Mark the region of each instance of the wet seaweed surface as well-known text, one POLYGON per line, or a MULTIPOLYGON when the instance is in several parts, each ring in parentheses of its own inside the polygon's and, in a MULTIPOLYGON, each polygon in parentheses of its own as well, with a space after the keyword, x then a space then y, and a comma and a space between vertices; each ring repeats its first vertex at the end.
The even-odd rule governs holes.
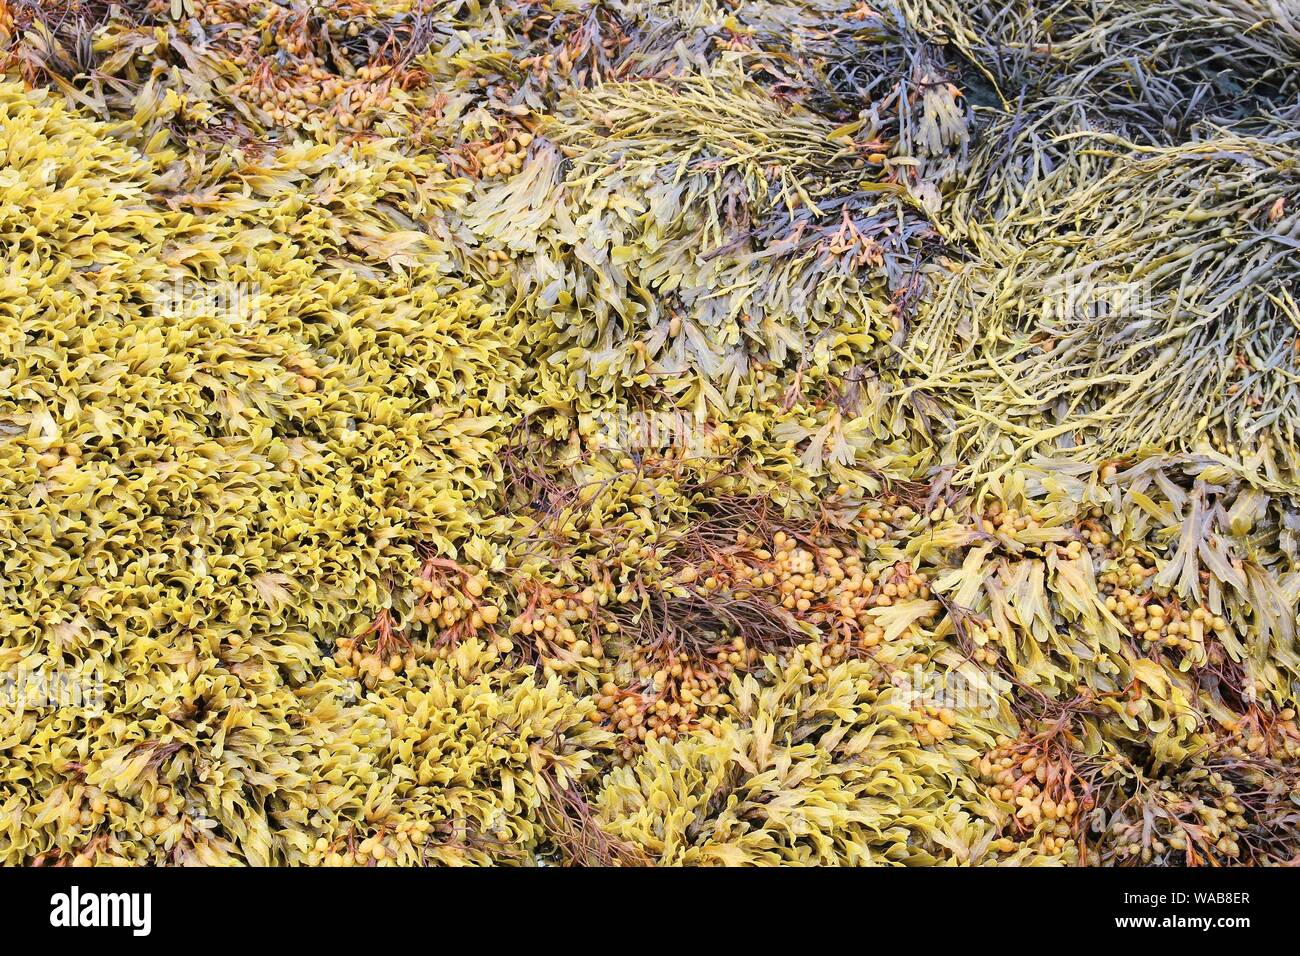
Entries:
POLYGON ((741 0, 0 2, 0 315, 0 863, 30 865, 1284 865, 1300 860, 1300 553, 1300 7, 1290 0, 976 0, 741 0))

